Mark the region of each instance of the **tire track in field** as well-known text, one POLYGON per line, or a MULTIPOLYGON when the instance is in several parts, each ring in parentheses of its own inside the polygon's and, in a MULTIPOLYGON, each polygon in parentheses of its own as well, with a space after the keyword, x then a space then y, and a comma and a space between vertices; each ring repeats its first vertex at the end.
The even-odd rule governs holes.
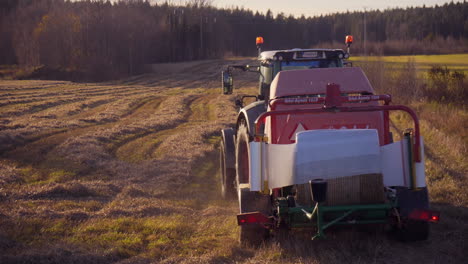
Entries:
POLYGON ((156 158, 159 156, 154 154, 159 145, 163 142, 165 138, 175 131, 177 131, 179 126, 188 122, 193 114, 193 105, 203 97, 194 95, 186 99, 184 103, 184 109, 180 119, 172 124, 173 125, 157 130, 151 129, 128 138, 128 140, 118 142, 114 144, 112 152, 118 159, 134 163, 156 158))
POLYGON ((59 155, 66 155, 70 158, 83 164, 88 164, 94 169, 94 173, 99 173, 99 171, 104 171, 100 174, 110 175, 114 178, 121 178, 126 179, 131 171, 135 180, 147 177, 148 174, 153 174, 154 171, 161 171, 161 168, 156 169, 145 166, 134 166, 116 159, 113 153, 118 146, 126 142, 142 135, 167 129, 183 122, 187 103, 192 98, 191 94, 183 96, 176 96, 164 97, 165 101, 158 106, 157 109, 149 105, 139 108, 139 112, 125 118, 111 126, 99 127, 97 130, 89 131, 77 137, 70 138, 57 147, 56 153, 59 155))
MULTIPOLYGON (((36 101, 38 106, 43 102, 46 104, 50 102, 50 100, 70 100, 78 98, 82 98, 99 97, 112 95, 115 96, 129 96, 139 94, 143 92, 147 92, 149 88, 128 88, 130 87, 122 88, 111 88, 107 87, 103 90, 95 89, 86 89, 86 91, 63 92, 61 93, 49 93, 43 94, 37 93, 31 96, 23 96, 19 95, 17 96, 3 97, 3 100, 0 100, 0 105, 0 110, 5 111, 6 108, 15 108, 15 105, 22 104, 36 103, 36 101)), ((15 114, 14 112, 9 114, 15 114)))
MULTIPOLYGON (((166 139, 175 134, 179 135, 181 137, 187 137, 181 134, 192 134, 192 126, 203 126, 204 123, 208 123, 216 121, 216 106, 213 102, 218 96, 217 94, 209 94, 195 96, 188 101, 187 109, 182 123, 178 124, 175 126, 155 133, 151 132, 142 134, 129 140, 120 145, 114 152, 117 158, 129 162, 136 163, 152 159, 162 159, 165 155, 164 149, 159 149, 166 139)), ((205 94, 208 91, 204 90, 205 94)))
POLYGON ((89 130, 95 129, 101 126, 108 126, 119 121, 120 119, 131 118, 132 116, 144 102, 151 100, 156 100, 154 95, 152 96, 144 96, 128 99, 111 101, 105 104, 99 106, 101 112, 97 112, 91 108, 87 111, 72 115, 70 119, 63 122, 57 121, 44 122, 41 124, 34 124, 38 127, 25 126, 20 129, 16 128, 0 131, 0 141, 2 144, 0 151, 4 153, 15 148, 27 148, 27 145, 32 144, 39 146, 42 144, 48 145, 47 142, 52 141, 56 144, 61 141, 58 139, 54 139, 54 137, 61 138, 61 134, 67 134, 70 136, 83 133, 89 130))
POLYGON ((176 133, 184 127, 188 123, 192 121, 195 111, 202 107, 201 101, 206 102, 203 96, 195 95, 187 99, 184 103, 185 107, 183 115, 179 121, 168 127, 162 130, 149 130, 128 139, 117 144, 113 150, 113 154, 119 159, 124 161, 136 163, 147 160, 161 158, 162 155, 157 152, 158 147, 162 144, 167 137, 174 133, 176 133))
POLYGON ((81 97, 81 98, 68 99, 64 99, 56 101, 51 101, 43 103, 36 104, 25 106, 23 109, 15 110, 4 112, 0 114, 0 118, 5 118, 14 116, 17 117, 23 115, 34 113, 41 111, 61 105, 65 104, 69 104, 82 101, 84 101, 88 98, 81 97))
MULTIPOLYGON (((224 126, 226 117, 221 112, 232 110, 235 114, 234 106, 226 105, 227 97, 223 98, 218 94, 209 94, 200 97, 191 104, 190 109, 189 116, 186 122, 168 131, 163 131, 159 137, 160 144, 154 145, 154 149, 150 150, 150 158, 160 160, 184 160, 186 161, 178 164, 186 164, 188 172, 194 168, 201 165, 192 163, 203 156, 208 152, 212 151, 213 145, 207 143, 208 138, 218 134, 220 129, 224 126), (218 108, 222 104, 224 108, 218 108)), ((188 180, 187 177, 182 180, 188 180)))
POLYGON ((32 164, 39 165, 52 157, 47 155, 56 148, 68 140, 81 137, 82 136, 103 129, 109 129, 120 124, 130 123, 134 120, 140 120, 142 112, 146 112, 145 106, 152 105, 159 105, 161 98, 146 98, 144 103, 138 102, 134 102, 134 105, 119 120, 115 120, 111 122, 102 122, 91 124, 76 128, 72 128, 65 130, 59 130, 54 132, 48 133, 41 137, 35 138, 31 141, 27 141, 22 147, 17 146, 11 151, 2 156, 11 159, 27 164, 32 164))

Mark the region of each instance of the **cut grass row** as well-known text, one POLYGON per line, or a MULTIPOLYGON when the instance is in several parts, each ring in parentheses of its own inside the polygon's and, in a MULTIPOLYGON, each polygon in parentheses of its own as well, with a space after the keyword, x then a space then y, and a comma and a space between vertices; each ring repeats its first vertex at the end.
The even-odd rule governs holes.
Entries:
MULTIPOLYGON (((191 124, 173 130, 164 128, 159 131, 167 133, 168 140, 172 141, 184 135, 187 141, 182 144, 184 149, 193 144, 201 144, 202 148, 191 154, 189 159, 181 164, 174 163, 172 166, 188 169, 187 175, 182 175, 174 169, 174 177, 180 177, 186 184, 176 190, 167 189, 159 181, 148 178, 144 179, 143 193, 150 193, 148 197, 135 198, 131 195, 122 191, 116 196, 111 193, 93 191, 93 180, 86 172, 76 173, 64 170, 65 165, 70 169, 71 160, 53 162, 62 158, 54 152, 46 151, 45 159, 38 159, 35 154, 24 165, 20 165, 20 175, 25 181, 19 185, 13 184, 8 186, 10 195, 3 202, 4 207, 13 209, 6 218, 0 217, 3 227, 9 227, 8 237, 20 246, 38 250, 45 246, 67 248, 71 247, 79 251, 107 255, 109 259, 121 259, 138 255, 156 259, 202 256, 214 250, 224 251, 223 255, 231 255, 227 244, 234 245, 236 233, 230 233, 235 226, 235 221, 219 223, 219 217, 235 214, 235 210, 226 213, 226 209, 233 204, 222 202, 224 209, 220 209, 218 205, 210 205, 217 193, 213 176, 218 165, 211 155, 208 160, 198 160, 199 155, 214 148, 207 142, 214 130, 218 130, 220 126, 205 127, 207 123, 213 123, 216 118, 211 103, 214 93, 205 89, 192 92, 193 103, 181 102, 182 108, 178 110, 191 124), (193 218, 194 209, 202 211, 204 217, 197 221, 186 222, 186 218, 193 218), (149 191, 152 188, 169 196, 156 198, 149 191), (71 184, 76 181, 83 182, 83 186, 74 191, 71 184), (25 191, 26 187, 30 190, 26 196, 18 194, 25 191), (201 98, 206 93, 211 94, 210 98, 201 98), (7 199, 17 196, 16 201, 7 199), (166 225, 171 222, 175 228, 166 225), (207 237, 206 230, 210 232, 207 237)), ((78 137, 92 131, 97 131, 107 126, 115 130, 115 136, 106 137, 112 149, 127 141, 132 141, 142 135, 137 130, 125 129, 120 132, 115 128, 149 123, 152 116, 159 115, 163 118, 173 117, 173 112, 160 110, 161 99, 148 98, 146 101, 131 105, 132 110, 130 114, 122 116, 115 124, 102 124, 102 126, 84 127, 75 134, 68 132, 63 133, 63 138, 56 136, 56 142, 49 137, 37 142, 37 148, 42 149, 49 145, 58 146, 62 140, 78 137)), ((121 186, 126 179, 105 177, 106 172, 98 180, 121 186)), ((186 92, 178 88, 165 91, 169 95, 186 97, 186 92)), ((129 170, 128 180, 135 182, 139 176, 129 170)), ((87 115, 85 111, 72 116, 83 118, 87 115)), ((172 152, 168 151, 161 151, 161 159, 172 152)), ((166 106, 172 108, 175 102, 171 100, 166 106)), ((94 110, 110 106, 105 103, 94 110)), ((178 155, 185 155, 185 151, 177 151, 178 155)), ((22 253, 28 254, 28 250, 23 248, 22 253)), ((157 134, 158 130, 149 132, 157 134)), ((26 157, 19 154, 18 158, 26 157)))
MULTIPOLYGON (((136 195, 149 196, 145 198, 134 198, 135 194, 123 197, 119 202, 103 203, 96 200, 74 201, 61 201, 46 203, 51 205, 50 209, 67 212, 64 217, 57 217, 50 219, 27 217, 0 219, 2 226, 8 228, 8 234, 9 238, 22 245, 34 248, 41 247, 46 244, 52 247, 59 245, 71 245, 80 251, 94 252, 114 258, 129 258, 137 255, 154 259, 165 259, 169 257, 182 258, 202 256, 213 251, 218 251, 222 255, 229 256, 231 253, 227 245, 236 246, 236 233, 231 231, 236 228, 235 219, 230 217, 235 213, 235 205, 212 198, 217 197, 217 190, 212 188, 214 184, 212 175, 216 173, 217 164, 212 157, 218 153, 214 152, 197 163, 205 165, 196 168, 192 171, 193 177, 192 183, 172 192, 167 193, 171 196, 156 198, 142 190, 136 195), (129 208, 137 208, 139 203, 148 205, 156 203, 163 203, 163 208, 175 208, 174 213, 161 211, 152 216, 142 216, 129 208), (95 212, 123 207, 129 209, 134 216, 112 214, 108 217, 96 217, 95 212), (90 217, 79 217, 76 221, 73 216, 81 211, 90 217), (220 218, 229 220, 220 222, 220 218), (191 221, 186 220, 191 217, 191 221), (201 210, 196 212, 192 210, 201 210)), ((44 200, 36 200, 25 204, 32 209, 40 207, 44 200)))

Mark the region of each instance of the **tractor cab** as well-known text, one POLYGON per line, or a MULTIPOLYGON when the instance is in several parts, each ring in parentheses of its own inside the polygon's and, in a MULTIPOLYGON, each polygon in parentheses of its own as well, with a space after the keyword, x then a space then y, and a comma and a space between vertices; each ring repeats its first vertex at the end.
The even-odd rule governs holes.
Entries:
POLYGON ((240 70, 250 72, 254 72, 259 74, 259 89, 256 98, 259 100, 268 100, 270 87, 271 83, 277 74, 282 71, 310 69, 317 68, 338 68, 346 66, 348 64, 346 61, 349 57, 349 47, 353 41, 347 38, 346 42, 348 46, 348 50, 336 49, 299 49, 263 51, 261 49, 263 42, 263 37, 258 37, 256 41, 258 53, 258 65, 228 65, 222 73, 222 84, 223 94, 232 94, 233 90, 233 75, 234 70, 240 70))
POLYGON ((292 49, 290 50, 278 50, 261 52, 258 58, 260 62, 259 71, 259 96, 263 98, 268 97, 271 83, 277 74, 282 71, 297 70, 320 68, 333 68, 342 67, 346 64, 345 59, 349 58, 349 54, 340 49, 292 49))

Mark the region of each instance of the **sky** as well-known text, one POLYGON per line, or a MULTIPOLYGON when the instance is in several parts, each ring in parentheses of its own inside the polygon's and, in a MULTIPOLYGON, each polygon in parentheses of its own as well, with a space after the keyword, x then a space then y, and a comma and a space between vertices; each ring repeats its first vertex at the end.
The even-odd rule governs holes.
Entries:
MULTIPOLYGON (((377 9, 384 10, 388 8, 418 6, 426 5, 427 6, 442 5, 452 1, 436 0, 354 0, 212 0, 213 5, 220 7, 230 7, 237 6, 265 13, 269 8, 275 14, 282 12, 288 15, 292 14, 296 16, 300 16, 303 14, 306 16, 313 16, 338 12, 366 10, 375 10, 377 9)), ((456 2, 464 2, 462 1, 453 1, 456 2)))

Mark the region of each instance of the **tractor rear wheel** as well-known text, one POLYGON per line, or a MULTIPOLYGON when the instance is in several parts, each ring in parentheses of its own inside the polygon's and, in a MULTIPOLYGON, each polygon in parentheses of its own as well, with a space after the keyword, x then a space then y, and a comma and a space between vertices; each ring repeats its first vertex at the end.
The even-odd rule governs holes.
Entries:
POLYGON ((248 129, 245 123, 245 120, 242 120, 237 130, 235 155, 236 157, 236 173, 237 171, 236 183, 238 188, 241 184, 249 184, 249 164, 250 150, 249 146, 250 140, 248 129))
POLYGON ((231 199, 237 196, 235 183, 236 184, 235 156, 234 145, 234 131, 231 129, 224 129, 222 132, 222 139, 220 143, 220 167, 221 189, 221 193, 222 197, 226 199, 231 199))

